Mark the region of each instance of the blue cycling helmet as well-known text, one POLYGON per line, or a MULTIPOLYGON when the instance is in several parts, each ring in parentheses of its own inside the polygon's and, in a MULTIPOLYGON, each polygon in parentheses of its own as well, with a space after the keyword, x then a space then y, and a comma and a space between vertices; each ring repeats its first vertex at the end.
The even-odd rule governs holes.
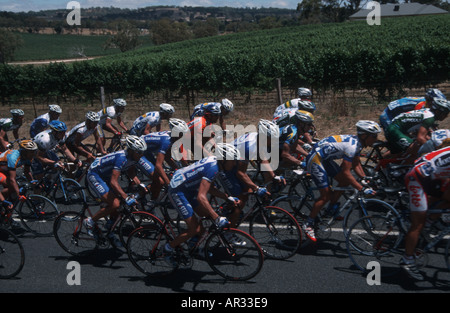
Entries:
POLYGON ((220 115, 221 113, 221 103, 217 103, 213 102, 214 103, 208 103, 207 105, 203 106, 202 110, 203 110, 205 114, 207 114, 220 115))
POLYGON ((67 131, 67 127, 65 123, 61 121, 55 120, 54 120, 49 123, 49 127, 53 130, 58 132, 67 131))
POLYGON ((439 89, 435 88, 428 88, 426 92, 425 97, 431 100, 434 98, 439 98, 445 100, 446 100, 446 98, 445 96, 439 89))

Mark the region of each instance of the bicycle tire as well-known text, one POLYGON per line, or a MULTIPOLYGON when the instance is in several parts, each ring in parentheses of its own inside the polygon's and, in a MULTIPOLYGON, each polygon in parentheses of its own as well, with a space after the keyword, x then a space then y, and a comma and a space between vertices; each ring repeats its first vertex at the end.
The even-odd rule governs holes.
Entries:
POLYGON ((206 241, 204 250, 205 254, 205 259, 214 272, 227 280, 238 281, 246 281, 256 276, 261 271, 264 261, 264 255, 261 248, 256 240, 248 234, 238 229, 231 228, 224 230, 215 232, 210 235, 206 241), (231 238, 236 237, 247 244, 238 246, 231 243, 227 237, 231 238))
POLYGON ((164 258, 164 245, 169 241, 170 237, 162 222, 158 218, 154 217, 153 224, 138 228, 133 231, 128 238, 127 243, 127 251, 128 257, 134 267, 147 276, 152 277, 160 277, 172 274, 178 268, 167 264, 164 258))
POLYGON ((349 229, 346 240, 346 245, 347 253, 351 261, 358 270, 365 274, 369 273, 370 269, 367 268, 369 262, 376 261, 380 266, 380 273, 382 277, 396 275, 400 270, 399 263, 402 253, 399 248, 399 246, 403 238, 403 230, 398 224, 395 217, 377 216, 367 216, 361 218, 354 223, 349 229))
POLYGON ((274 200, 270 204, 271 206, 275 206, 283 209, 292 214, 296 219, 300 226, 304 224, 311 211, 312 206, 304 196, 288 195, 286 196, 282 196, 274 200))
POLYGON ((49 199, 40 195, 27 195, 27 200, 24 202, 19 202, 17 211, 20 219, 24 227, 35 235, 38 236, 53 236, 53 224, 59 213, 59 211, 55 204, 49 199))
POLYGON ((253 215, 249 224, 249 233, 259 244, 264 253, 267 257, 280 260, 284 260, 289 258, 296 254, 302 243, 302 231, 296 219, 287 211, 278 207, 268 206, 263 208, 253 215))
POLYGON ((64 178, 63 184, 64 192, 60 185, 55 189, 50 199, 57 205, 60 212, 69 211, 73 211, 75 206, 80 207, 79 211, 81 211, 86 201, 86 196, 82 186, 76 180, 68 178, 64 178))
POLYGON ((6 228, 0 227, 0 279, 8 279, 17 276, 22 270, 24 266, 25 262, 25 254, 24 249, 20 241, 16 235, 12 232, 6 228))
POLYGON ((83 223, 84 216, 79 214, 81 212, 71 211, 67 211, 60 214, 56 219, 53 226, 53 233, 56 240, 60 247, 68 253, 74 256, 87 256, 92 254, 97 250, 98 246, 95 238, 88 235, 87 230, 83 223))
POLYGON ((127 244, 128 238, 133 231, 138 228, 147 226, 153 222, 154 215, 147 212, 141 211, 134 211, 136 212, 131 212, 131 214, 122 218, 117 229, 120 241, 125 248, 127 244))

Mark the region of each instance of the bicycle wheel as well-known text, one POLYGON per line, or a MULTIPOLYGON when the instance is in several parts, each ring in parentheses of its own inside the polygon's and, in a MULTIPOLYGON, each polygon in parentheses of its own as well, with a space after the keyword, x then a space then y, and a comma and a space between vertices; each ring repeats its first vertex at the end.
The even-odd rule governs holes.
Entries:
POLYGON ((151 226, 154 222, 154 216, 147 212, 141 211, 131 212, 131 214, 124 217, 119 224, 118 229, 119 238, 123 246, 126 247, 128 239, 130 235, 135 229, 146 226, 151 226))
POLYGON ((259 245, 255 239, 248 234, 238 229, 225 229, 227 230, 217 231, 209 236, 205 244, 205 258, 210 267, 218 274, 227 280, 240 281, 248 280, 256 276, 261 270, 264 260, 264 255, 259 245), (240 242, 244 242, 246 245, 236 245, 232 243, 236 240, 240 242))
POLYGON ((0 279, 6 279, 11 278, 19 274, 22 269, 24 265, 25 259, 25 255, 23 247, 19 240, 10 230, 0 227, 0 279))
POLYGON ((312 204, 308 200, 308 196, 300 196, 292 195, 290 196, 283 196, 278 198, 271 202, 270 206, 275 206, 283 209, 292 214, 296 219, 301 226, 304 223, 309 215, 312 208, 312 204))
POLYGON ((59 185, 55 190, 52 196, 54 201, 57 205, 60 212, 79 210, 80 212, 83 206, 86 201, 86 196, 82 186, 75 180, 67 178, 65 178, 62 185, 63 186, 59 185))
POLYGON ((75 211, 66 211, 58 216, 54 222, 53 231, 54 236, 58 244, 68 253, 75 256, 86 256, 95 252, 97 248, 97 243, 94 237, 88 235, 86 227, 83 224, 84 216, 80 215, 80 213, 75 211))
POLYGON ((400 270, 399 263, 402 253, 398 248, 403 238, 403 232, 395 217, 377 216, 366 216, 355 222, 349 229, 346 240, 346 244, 347 252, 352 262, 356 268, 366 274, 369 272, 368 265, 370 261, 376 261, 380 266, 380 272, 381 276, 388 276, 396 274, 400 270))
POLYGON ((53 202, 47 198, 43 196, 37 195, 27 195, 27 200, 24 202, 19 202, 18 207, 18 214, 21 221, 25 228, 37 236, 51 236, 53 233, 53 225, 54 221, 57 217, 59 215, 59 211, 53 202))
POLYGON ((253 215, 249 225, 249 233, 259 244, 265 255, 271 258, 283 260, 292 257, 298 250, 302 242, 302 232, 296 219, 289 213, 287 211, 277 207, 269 206, 263 208, 253 215))
POLYGON ((177 268, 170 265, 164 259, 164 246, 169 240, 169 236, 164 226, 160 220, 155 217, 152 224, 148 224, 144 227, 138 228, 133 231, 128 238, 127 245, 127 250, 128 256, 131 262, 139 271, 148 276, 153 277, 159 277, 168 275, 174 272, 177 268))

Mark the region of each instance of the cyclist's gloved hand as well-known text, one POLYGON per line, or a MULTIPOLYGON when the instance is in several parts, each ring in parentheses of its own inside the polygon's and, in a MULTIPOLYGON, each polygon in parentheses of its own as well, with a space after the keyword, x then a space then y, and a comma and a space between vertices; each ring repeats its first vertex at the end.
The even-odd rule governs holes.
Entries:
POLYGON ((365 195, 375 195, 376 193, 372 188, 366 187, 362 189, 361 192, 365 195))
POLYGON ((12 208, 13 204, 14 203, 9 202, 11 201, 3 200, 2 202, 2 206, 6 209, 12 208))
POLYGON ((286 181, 284 177, 282 176, 276 176, 273 178, 274 182, 281 184, 286 185, 286 181))
POLYGON ((218 228, 224 228, 229 227, 230 223, 226 217, 220 216, 215 220, 215 222, 218 228))
POLYGON ((258 187, 256 192, 257 196, 262 197, 266 195, 268 193, 266 188, 264 187, 258 187))
POLYGON ((129 196, 125 199, 125 203, 129 206, 135 205, 136 204, 136 200, 133 196, 129 196))

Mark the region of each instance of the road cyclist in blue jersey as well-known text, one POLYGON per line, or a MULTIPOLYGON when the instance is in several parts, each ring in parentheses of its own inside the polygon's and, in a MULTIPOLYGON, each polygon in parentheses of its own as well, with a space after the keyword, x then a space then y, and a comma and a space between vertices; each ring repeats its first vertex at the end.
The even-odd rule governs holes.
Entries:
POLYGON ((215 146, 214 155, 202 159, 186 167, 177 170, 174 174, 170 182, 168 193, 171 202, 187 225, 187 231, 179 235, 169 242, 164 246, 165 260, 170 266, 177 267, 176 262, 173 257, 174 249, 191 238, 202 233, 202 225, 199 221, 197 215, 204 217, 210 217, 216 224, 220 228, 224 228, 229 227, 229 222, 227 218, 219 216, 212 207, 207 197, 208 193, 220 198, 236 204, 238 200, 219 190, 214 186, 214 182, 219 172, 232 167, 240 157, 239 151, 232 144, 218 143, 215 146))
MULTIPOLYGON (((135 185, 140 186, 141 183, 136 175, 136 166, 146 175, 151 177, 153 175, 154 167, 143 155, 147 148, 145 141, 139 137, 131 135, 126 137, 126 149, 111 153, 105 156, 98 158, 91 164, 87 174, 89 187, 105 205, 94 216, 86 218, 83 222, 88 230, 88 234, 95 237, 95 224, 100 218, 112 217, 105 226, 111 228, 110 221, 114 221, 119 213, 118 209, 122 203, 131 206, 137 202, 133 195, 127 195, 120 185, 119 180, 120 174, 126 172, 135 185)), ((116 238, 112 238, 116 246, 120 246, 120 241, 116 238)), ((143 191, 148 193, 148 190, 143 191)))
POLYGON ((135 120, 128 134, 139 136, 145 135, 149 134, 154 127, 158 133, 161 129, 161 124, 162 120, 168 120, 171 118, 175 111, 174 107, 171 104, 163 103, 159 105, 160 111, 154 111, 148 112, 142 115, 135 120))
POLYGON ((54 120, 59 120, 59 118, 62 112, 62 110, 60 106, 56 104, 52 104, 50 105, 49 106, 49 111, 46 113, 39 116, 32 121, 30 128, 30 138, 34 138, 37 134, 47 129, 50 122, 54 120))
POLYGON ((319 189, 320 195, 314 203, 306 222, 302 227, 306 235, 311 241, 316 242, 314 226, 315 220, 321 209, 329 202, 331 202, 326 212, 335 212, 339 207, 338 200, 343 193, 340 191, 333 191, 330 185, 330 177, 337 181, 339 187, 351 186, 368 195, 374 195, 375 191, 368 187, 363 186, 351 173, 352 168, 360 178, 365 178, 365 174, 360 162, 360 153, 363 147, 372 146, 376 141, 379 133, 381 133, 381 128, 376 122, 365 120, 360 120, 356 124, 357 135, 343 135, 331 136, 323 139, 316 144, 306 160, 306 169, 310 174, 314 182, 319 189), (335 161, 337 160, 343 160, 340 166, 335 161))

